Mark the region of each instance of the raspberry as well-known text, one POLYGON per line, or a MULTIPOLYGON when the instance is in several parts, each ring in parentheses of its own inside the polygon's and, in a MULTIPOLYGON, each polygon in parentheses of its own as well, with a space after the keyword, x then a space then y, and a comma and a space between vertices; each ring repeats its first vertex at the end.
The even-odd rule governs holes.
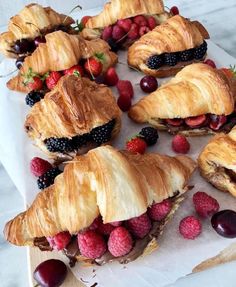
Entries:
POLYGON ((122 95, 124 92, 129 94, 130 98, 132 98, 134 96, 134 92, 133 87, 131 82, 127 80, 119 80, 117 84, 117 88, 120 95, 122 95))
POLYGON ((201 222, 195 217, 193 216, 189 216, 184 218, 180 221, 179 227, 179 231, 182 236, 187 239, 194 239, 198 236, 200 235, 202 228, 201 222))
POLYGON ((120 109, 124 112, 128 111, 130 109, 131 105, 131 99, 128 93, 124 93, 120 96, 119 97, 117 101, 117 103, 120 109))
POLYGON ((97 231, 103 235, 111 235, 109 234, 113 231, 115 227, 109 223, 103 224, 105 223, 100 223, 98 226, 97 231))
POLYGON ((139 26, 147 26, 148 24, 146 18, 142 15, 137 15, 139 16, 135 16, 133 20, 133 22, 137 24, 139 26))
POLYGON ((83 233, 79 234, 78 234, 77 238, 78 240, 78 244, 81 255, 82 255, 88 258, 93 259, 99 258, 106 252, 107 248, 105 241, 102 236, 94 231, 90 230, 88 230, 83 233))
POLYGON ((139 36, 139 26, 135 23, 134 22, 131 26, 131 28, 129 32, 128 33, 128 38, 132 40, 134 40, 138 38, 139 36))
POLYGON ((125 32, 120 26, 116 25, 113 27, 112 36, 112 38, 116 40, 120 40, 125 34, 125 32))
POLYGON ((130 252, 132 248, 133 242, 132 243, 132 238, 130 234, 127 229, 121 226, 120 227, 116 227, 111 233, 108 240, 108 249, 111 254, 115 257, 123 256, 130 252))
POLYGON ((100 223, 102 223, 102 217, 101 216, 97 216, 99 217, 95 218, 91 225, 89 226, 89 230, 93 230, 97 229, 100 223))
POLYGON ((206 193, 204 192, 198 192, 193 195, 193 201, 195 208, 195 209, 198 214, 199 215, 205 218, 209 216, 214 214, 214 213, 218 212, 219 208, 219 204, 217 200, 206 193))
POLYGON ((110 224, 116 227, 121 226, 122 225, 122 221, 117 221, 115 222, 111 222, 110 224))
POLYGON ((112 33, 113 29, 112 26, 107 26, 109 27, 105 27, 102 33, 102 39, 106 41, 110 38, 112 37, 112 33))
POLYGON ((128 229, 135 238, 142 238, 146 236, 150 230, 151 228, 151 222, 146 212, 143 214, 137 217, 129 219, 126 223, 128 229))
POLYGON ((204 61, 204 63, 212 67, 212 68, 216 68, 216 66, 214 62, 215 61, 213 61, 209 59, 208 59, 204 61))
POLYGON ((149 16, 151 17, 148 17, 147 22, 148 20, 148 27, 151 29, 149 30, 153 30, 157 25, 156 20, 153 16, 149 16))
POLYGON ((171 6, 170 13, 173 15, 178 15, 179 14, 179 10, 177 6, 173 6, 172 8, 171 6))
POLYGON ((172 143, 172 148, 175 152, 179 153, 183 153, 184 154, 188 152, 190 148, 190 145, 185 136, 181 135, 177 135, 173 138, 172 143))
POLYGON ((106 85, 110 86, 114 86, 118 83, 119 79, 118 76, 114 67, 110 67, 106 72, 104 77, 104 81, 106 85))
POLYGON ((46 172, 53 168, 51 164, 47 161, 38 157, 35 157, 31 160, 30 165, 30 170, 32 174, 38 177, 43 175, 46 172))
POLYGON ((66 231, 67 232, 61 232, 52 237, 47 237, 47 239, 50 245, 53 249, 58 250, 58 251, 63 249, 67 246, 71 239, 71 237, 70 233, 66 231))
POLYGON ((123 29, 126 33, 130 31, 132 23, 132 20, 130 19, 120 19, 119 21, 118 19, 117 25, 123 29))
POLYGON ((168 199, 166 199, 159 203, 156 203, 152 204, 152 205, 148 210, 148 214, 151 219, 156 221, 160 221, 164 219, 168 214, 170 211, 172 207, 172 204, 170 200, 168 199))
POLYGON ((150 31, 149 27, 145 26, 141 26, 139 29, 139 33, 140 37, 149 32, 150 31))

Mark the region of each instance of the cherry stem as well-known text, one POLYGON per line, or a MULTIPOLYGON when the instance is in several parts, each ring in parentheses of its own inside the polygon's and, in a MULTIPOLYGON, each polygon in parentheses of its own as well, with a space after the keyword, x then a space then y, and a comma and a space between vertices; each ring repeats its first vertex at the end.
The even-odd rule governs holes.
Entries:
POLYGON ((17 69, 13 71, 8 73, 9 74, 4 75, 0 75, 0 78, 3 78, 8 76, 16 72, 18 69, 17 69))
MULTIPOLYGON (((70 15, 75 9, 80 8, 78 9, 82 10, 82 7, 79 5, 75 6, 68 14, 70 15)), ((65 22, 69 16, 67 15, 64 19, 62 23, 63 25, 65 22)))

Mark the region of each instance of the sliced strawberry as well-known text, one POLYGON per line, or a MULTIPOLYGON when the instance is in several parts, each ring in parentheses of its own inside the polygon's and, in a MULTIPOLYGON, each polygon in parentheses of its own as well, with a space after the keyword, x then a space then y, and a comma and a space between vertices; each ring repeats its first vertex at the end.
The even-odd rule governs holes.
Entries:
POLYGON ((174 126, 181 126, 183 123, 183 119, 179 119, 177 118, 175 119, 166 119, 166 121, 169 125, 174 126))
POLYGON ((151 29, 149 30, 153 30, 157 25, 156 19, 152 16, 150 16, 150 18, 149 16, 147 20, 148 22, 148 27, 151 29))
POLYGON ((132 23, 132 20, 130 19, 121 19, 117 21, 117 25, 123 29, 126 33, 130 31, 132 23))
POLYGON ((206 123, 207 117, 206 115, 201 115, 199 116, 186 118, 185 121, 186 124, 190 127, 194 128, 202 126, 206 123))
POLYGON ((104 77, 104 81, 106 85, 110 86, 114 86, 118 83, 119 79, 118 76, 114 67, 110 67, 106 72, 104 77))
POLYGON ((88 59, 85 64, 84 67, 87 73, 93 75, 91 76, 96 77, 100 74, 101 74, 103 66, 100 60, 99 61, 96 57, 92 57, 88 59))
POLYGON ((139 26, 135 23, 134 22, 131 26, 131 28, 127 35, 129 39, 134 40, 138 38, 139 36, 139 26))
POLYGON ((75 65, 70 68, 63 71, 63 74, 68 75, 77 74, 75 75, 79 74, 81 77, 84 76, 84 71, 82 66, 78 65, 75 65))
POLYGON ((126 92, 122 92, 122 93, 119 97, 117 101, 117 103, 120 109, 124 112, 125 112, 129 110, 131 106, 131 99, 130 94, 126 92))
POLYGON ((142 36, 148 32, 150 31, 149 27, 145 26, 141 26, 139 29, 139 35, 142 36))
POLYGON ((131 82, 127 80, 119 80, 117 84, 117 88, 120 95, 125 92, 129 94, 129 95, 131 99, 134 95, 134 92, 133 87, 131 82))
POLYGON ((133 18, 133 22, 137 24, 139 26, 147 26, 148 24, 147 20, 143 15, 140 15, 136 16, 133 18))
POLYGON ((212 130, 216 130, 215 131, 220 129, 220 127, 222 127, 227 121, 227 117, 223 115, 220 116, 216 115, 211 115, 210 118, 210 127, 212 130))
POLYGON ((87 22, 91 17, 92 16, 83 16, 81 20, 81 22, 83 25, 84 27, 87 22))
POLYGON ((43 81, 37 76, 35 76, 28 82, 27 86, 32 90, 38 90, 42 89, 43 85, 43 81))
POLYGON ((50 72, 46 79, 46 84, 48 88, 48 89, 52 90, 56 85, 59 80, 62 76, 60 72, 55 71, 51 71, 53 72, 50 72))

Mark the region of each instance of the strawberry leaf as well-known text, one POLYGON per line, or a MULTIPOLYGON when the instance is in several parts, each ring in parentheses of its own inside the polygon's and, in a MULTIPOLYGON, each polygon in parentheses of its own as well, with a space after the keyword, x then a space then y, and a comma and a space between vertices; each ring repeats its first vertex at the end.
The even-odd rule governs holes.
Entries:
POLYGON ((232 65, 234 66, 230 65, 230 69, 233 74, 233 77, 236 77, 236 65, 232 65))
POLYGON ((83 23, 78 21, 77 19, 76 21, 76 25, 72 28, 76 31, 81 32, 84 28, 84 27, 83 23))
POLYGON ((105 61, 105 57, 104 53, 95 53, 95 55, 94 55, 99 61, 103 63, 105 61))
POLYGON ((73 75, 78 76, 76 77, 81 77, 81 73, 80 75, 79 71, 75 70, 73 73, 73 75))

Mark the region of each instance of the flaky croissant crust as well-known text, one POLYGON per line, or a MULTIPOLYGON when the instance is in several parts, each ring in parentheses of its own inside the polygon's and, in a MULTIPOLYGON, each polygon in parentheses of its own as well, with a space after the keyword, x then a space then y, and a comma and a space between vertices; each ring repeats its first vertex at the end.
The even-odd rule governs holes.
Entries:
POLYGON ((78 64, 79 60, 88 58, 95 55, 97 53, 103 53, 103 72, 107 70, 109 67, 114 65, 117 61, 117 55, 110 51, 110 47, 106 42, 101 39, 97 39, 89 41, 85 40, 78 35, 71 35, 61 31, 57 31, 46 35, 46 43, 41 43, 37 49, 31 55, 26 58, 22 66, 18 75, 8 81, 7 86, 9 89, 14 90, 25 92, 29 91, 28 87, 23 85, 23 81, 24 79, 23 75, 27 73, 30 67, 35 73, 42 75, 50 71, 60 71, 71 67, 78 64))
POLYGON ((147 14, 160 14, 164 13, 164 5, 162 0, 154 0, 156 1, 150 0, 111 0, 110 2, 106 3, 101 13, 93 17, 88 20, 85 26, 87 28, 103 28, 110 25, 114 24, 118 19, 123 19, 131 17, 138 15, 147 14))
POLYGON ((130 109, 129 114, 130 117, 137 122, 144 123, 144 122, 157 123, 162 119, 186 118, 205 114, 209 113, 219 115, 228 115, 232 113, 234 109, 234 98, 232 84, 230 80, 219 70, 213 68, 205 64, 197 63, 188 66, 183 69, 173 78, 154 92, 142 99, 130 109))
POLYGON ((236 176, 233 181, 231 177, 229 171, 236 175, 236 127, 234 127, 229 134, 220 134, 213 137, 210 141, 205 147, 200 154, 198 158, 198 163, 201 175, 205 178, 217 188, 223 191, 228 191, 234 196, 236 196, 236 176))
POLYGON ((44 30, 49 30, 54 27, 62 24, 66 26, 75 22, 71 17, 58 13, 49 7, 42 7, 40 4, 33 3, 26 6, 16 15, 11 18, 8 25, 8 31, 0 34, 0 51, 7 56, 16 58, 16 54, 9 52, 13 43, 17 40, 25 38, 30 38, 32 39, 40 35, 40 32, 44 30))
POLYGON ((63 173, 56 177, 54 185, 40 192, 31 206, 28 210, 20 214, 6 224, 4 232, 6 239, 12 243, 18 245, 32 245, 35 237, 49 236, 53 236, 59 232, 67 230, 73 235, 84 228, 88 227, 99 214, 101 213, 104 223, 125 220, 140 215, 146 211, 148 206, 155 202, 160 202, 165 199, 174 195, 178 192, 181 194, 187 190, 187 182, 195 167, 194 161, 185 156, 172 157, 155 154, 136 155, 128 152, 120 152, 110 146, 104 146, 92 150, 83 156, 77 157, 66 165, 63 173))
POLYGON ((107 87, 96 83, 87 78, 83 78, 72 75, 64 75, 59 81, 54 89, 50 92, 46 94, 44 98, 33 106, 27 116, 25 123, 25 127, 28 134, 32 139, 43 141, 48 138, 53 137, 65 137, 70 138, 77 135, 88 133, 94 128, 105 124, 114 118, 116 121, 116 125, 120 127, 120 118, 121 114, 111 90, 107 87))
MULTIPOLYGON (((148 58, 153 55, 160 55, 164 53, 169 53, 187 50, 199 46, 203 43, 204 39, 209 38, 209 34, 205 29, 199 22, 195 21, 191 22, 191 21, 179 15, 175 15, 177 16, 172 17, 143 36, 132 45, 128 50, 128 64, 141 70, 145 73, 158 76, 159 71, 149 69, 146 64, 148 58)), ((176 67, 170 67, 169 69, 174 68, 176 67)))

